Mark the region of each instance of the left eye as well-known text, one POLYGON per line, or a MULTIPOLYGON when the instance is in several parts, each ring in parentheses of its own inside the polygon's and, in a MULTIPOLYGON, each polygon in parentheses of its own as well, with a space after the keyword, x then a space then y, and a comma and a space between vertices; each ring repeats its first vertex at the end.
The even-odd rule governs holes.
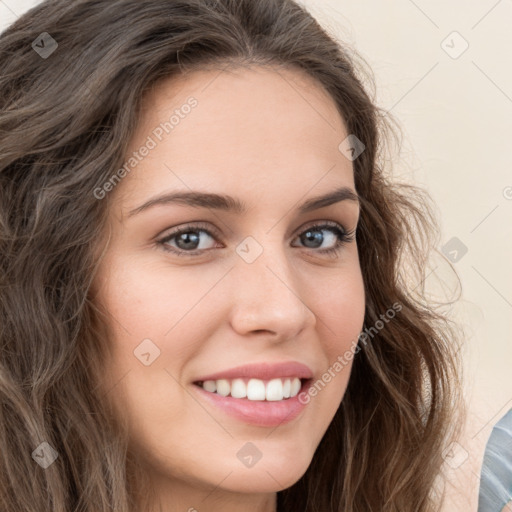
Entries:
MULTIPOLYGON (((341 248, 341 246, 354 240, 354 235, 355 231, 348 232, 340 225, 336 223, 329 223, 327 224, 315 225, 308 228, 297 237, 303 244, 313 244, 306 247, 317 251, 323 254, 338 252, 341 248), (318 249, 326 240, 330 242, 329 247, 318 249), (330 231, 330 235, 326 237, 321 233, 330 231)), ((171 233, 163 239, 157 242, 165 250, 180 256, 192 256, 200 254, 208 248, 201 244, 200 232, 206 234, 211 240, 215 240, 215 236, 208 229, 198 226, 186 226, 171 233), (169 245, 170 241, 175 241, 175 245, 169 245)))
POLYGON ((314 226, 301 233, 299 238, 302 242, 307 244, 312 242, 313 246, 308 248, 319 248, 314 245, 318 243, 321 245, 327 238, 321 232, 330 232, 330 238, 328 235, 327 239, 329 239, 334 243, 334 248, 344 233, 336 227, 324 226, 314 226))

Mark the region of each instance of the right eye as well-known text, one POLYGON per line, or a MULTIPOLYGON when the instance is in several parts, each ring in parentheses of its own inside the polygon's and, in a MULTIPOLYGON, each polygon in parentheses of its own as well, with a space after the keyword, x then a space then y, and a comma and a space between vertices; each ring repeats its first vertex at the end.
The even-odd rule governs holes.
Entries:
POLYGON ((210 231, 204 227, 195 225, 188 225, 175 230, 157 242, 164 250, 180 256, 192 256, 197 255, 208 249, 203 246, 201 246, 201 233, 207 234, 202 238, 204 239, 209 238, 215 241, 215 238, 210 231), (176 246, 168 245, 172 240, 176 246))

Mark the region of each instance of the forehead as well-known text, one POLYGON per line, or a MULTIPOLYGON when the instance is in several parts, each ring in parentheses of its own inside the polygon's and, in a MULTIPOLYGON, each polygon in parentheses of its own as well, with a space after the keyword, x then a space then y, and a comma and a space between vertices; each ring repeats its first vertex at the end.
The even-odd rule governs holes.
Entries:
POLYGON ((291 185, 304 192, 312 188, 319 179, 324 179, 335 185, 353 183, 352 163, 341 154, 338 146, 348 134, 334 101, 321 85, 303 71, 287 68, 250 67, 246 68, 202 70, 162 80, 149 90, 142 103, 141 117, 129 145, 127 158, 146 145, 153 147, 121 184, 126 195, 139 197, 170 188, 215 188, 228 185, 234 188, 245 188, 249 191, 276 189, 282 193, 291 185))
POLYGON ((295 111, 301 115, 314 113, 333 129, 343 124, 333 99, 320 82, 303 70, 295 66, 259 65, 233 67, 225 66, 217 68, 200 69, 161 79, 148 90, 144 96, 142 104, 142 110, 146 120, 151 121, 152 114, 159 110, 169 112, 183 104, 184 100, 192 94, 200 101, 204 114, 221 111, 228 117, 228 113, 239 114, 247 109, 251 111, 251 103, 256 107, 267 107, 257 112, 261 115, 275 110, 276 114, 295 111))

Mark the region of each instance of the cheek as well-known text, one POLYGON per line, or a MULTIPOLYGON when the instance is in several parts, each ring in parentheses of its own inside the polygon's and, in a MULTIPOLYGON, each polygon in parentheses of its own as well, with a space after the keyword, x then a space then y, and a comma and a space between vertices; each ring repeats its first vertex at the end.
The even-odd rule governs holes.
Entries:
POLYGON ((171 279, 163 279, 163 271, 133 260, 120 258, 111 266, 112 270, 100 291, 99 300, 111 316, 112 337, 109 341, 112 356, 106 365, 105 379, 108 398, 118 416, 124 418, 129 426, 132 442, 136 448, 144 451, 146 455, 157 458, 157 452, 150 454, 145 451, 156 445, 171 452, 176 443, 185 443, 188 431, 178 428, 181 424, 194 424, 193 418, 197 408, 191 407, 181 383, 183 369, 199 350, 200 342, 207 335, 200 331, 205 327, 196 321, 201 309, 200 299, 211 288, 210 279, 202 280, 190 279, 185 272, 176 272, 171 279))
MULTIPOLYGON (((327 400, 334 404, 340 404, 347 387, 359 337, 364 325, 365 305, 365 296, 363 279, 359 267, 350 272, 341 273, 335 278, 333 277, 325 282, 322 288, 316 288, 309 297, 315 306, 316 325, 325 358, 324 372, 321 379, 325 385, 325 392, 323 384, 319 383, 318 390, 322 389, 322 393, 327 400)), ((336 407, 329 412, 333 414, 336 407)))
POLYGON ((184 326, 197 329, 197 318, 209 303, 205 298, 222 276, 222 270, 207 272, 192 268, 178 268, 174 270, 162 265, 135 258, 121 258, 116 259, 107 282, 105 279, 101 293, 101 299, 106 308, 115 319, 115 327, 124 338, 134 341, 146 338, 153 338, 164 343, 171 338, 180 340, 181 336, 177 337, 175 332, 182 331, 184 326))
POLYGON ((311 410, 310 423, 306 425, 307 431, 314 434, 310 436, 310 449, 314 451, 335 415, 345 394, 349 381, 358 340, 364 324, 365 304, 364 284, 358 265, 316 280, 306 295, 307 299, 306 303, 315 314, 317 336, 323 358, 322 373, 313 383, 308 392, 302 395, 302 403, 308 403, 311 410))
POLYGON ((365 295, 363 279, 358 265, 353 270, 330 276, 323 280, 317 280, 317 286, 313 287, 308 295, 311 306, 317 318, 317 329, 321 334, 321 339, 326 353, 331 361, 357 342, 360 333, 363 327, 365 311, 365 295))
POLYGON ((121 406, 121 413, 129 415, 131 425, 142 422, 138 428, 144 428, 144 418, 161 419, 161 424, 168 425, 176 411, 183 410, 184 406, 177 381, 181 380, 182 370, 197 351, 200 339, 198 322, 193 325, 194 313, 200 309, 199 299, 208 291, 209 281, 184 279, 185 272, 176 272, 172 280, 162 278, 163 273, 146 262, 138 262, 131 258, 119 257, 110 261, 108 278, 100 281, 98 300, 107 312, 111 333, 109 344, 111 356, 105 365, 104 386, 115 403, 121 406))

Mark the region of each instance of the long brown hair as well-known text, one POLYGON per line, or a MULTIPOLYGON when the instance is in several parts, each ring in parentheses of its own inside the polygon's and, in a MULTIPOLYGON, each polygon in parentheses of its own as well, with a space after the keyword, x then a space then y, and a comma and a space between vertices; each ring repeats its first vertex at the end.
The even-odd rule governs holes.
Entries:
POLYGON ((332 96, 349 131, 365 144, 365 149, 353 162, 356 189, 363 201, 357 239, 366 297, 365 328, 372 332, 357 349, 347 391, 305 474, 291 487, 278 492, 278 511, 308 512, 437 511, 443 494, 439 484, 444 451, 457 434, 464 409, 460 391, 461 369, 457 328, 424 293, 428 257, 438 242, 437 220, 428 194, 416 186, 396 181, 387 170, 386 152, 392 137, 398 140, 391 115, 377 107, 368 89, 376 87, 364 59, 328 34, 304 8, 290 0, 47 0, 24 14, 0 35, 0 330, 1 355, 0 376, 1 415, 0 432, 0 509, 7 511, 134 511, 135 502, 133 482, 142 480, 134 455, 129 451, 127 433, 110 415, 105 391, 97 387, 109 346, 105 323, 91 297, 91 288, 101 252, 105 249, 110 195, 100 200, 92 193, 123 166, 127 144, 139 120, 142 97, 159 80, 197 69, 247 65, 286 66, 306 71, 332 96), (395 302, 402 306, 385 328, 371 330, 395 302), (38 457, 50 464, 43 470, 38 457))

